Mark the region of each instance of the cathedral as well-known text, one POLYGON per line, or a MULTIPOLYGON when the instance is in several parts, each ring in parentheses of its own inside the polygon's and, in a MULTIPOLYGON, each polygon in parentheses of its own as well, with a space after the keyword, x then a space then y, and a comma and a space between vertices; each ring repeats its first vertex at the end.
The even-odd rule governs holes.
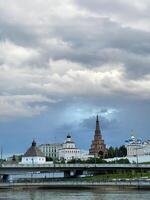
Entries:
POLYGON ((98 156, 102 156, 106 153, 107 149, 106 151, 106 146, 103 139, 102 138, 101 132, 99 124, 98 114, 97 116, 96 122, 96 126, 94 138, 92 142, 91 147, 89 150, 89 154, 91 155, 98 156))

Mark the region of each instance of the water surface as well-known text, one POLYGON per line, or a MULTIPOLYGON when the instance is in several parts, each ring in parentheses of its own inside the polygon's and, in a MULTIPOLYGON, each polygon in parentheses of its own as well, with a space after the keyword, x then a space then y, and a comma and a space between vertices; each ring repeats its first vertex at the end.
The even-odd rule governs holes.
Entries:
POLYGON ((63 190, 49 189, 45 189, 47 190, 0 190, 0 200, 150 200, 150 191, 146 191, 142 190, 141 191, 135 190, 128 190, 120 191, 116 190, 106 191, 100 189, 94 190, 68 190, 67 189, 63 190))

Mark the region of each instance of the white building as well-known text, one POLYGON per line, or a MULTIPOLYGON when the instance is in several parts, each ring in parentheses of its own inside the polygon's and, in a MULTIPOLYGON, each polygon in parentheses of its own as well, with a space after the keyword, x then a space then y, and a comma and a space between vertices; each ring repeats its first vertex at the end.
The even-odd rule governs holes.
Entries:
POLYGON ((81 153, 80 157, 81 155, 80 159, 83 161, 85 161, 89 159, 94 158, 94 155, 90 155, 89 152, 90 151, 83 150, 79 151, 81 152, 80 155, 81 153))
POLYGON ((68 134, 66 139, 62 146, 62 149, 59 150, 59 159, 63 159, 67 161, 73 159, 80 159, 81 157, 80 149, 76 148, 76 146, 74 142, 72 140, 70 135, 68 134))
POLYGON ((137 139, 133 136, 130 136, 132 137, 128 140, 126 140, 126 145, 125 143, 127 150, 127 156, 141 156, 150 155, 150 142, 149 140, 145 141, 140 140, 142 139, 137 139))
POLYGON ((46 158, 39 148, 36 146, 36 141, 35 143, 34 139, 31 146, 23 156, 21 162, 21 164, 44 164, 46 162, 46 158))
POLYGON ((50 157, 56 159, 60 158, 59 157, 59 150, 62 149, 63 145, 58 143, 54 144, 41 144, 39 147, 39 148, 45 156, 46 157, 50 157))

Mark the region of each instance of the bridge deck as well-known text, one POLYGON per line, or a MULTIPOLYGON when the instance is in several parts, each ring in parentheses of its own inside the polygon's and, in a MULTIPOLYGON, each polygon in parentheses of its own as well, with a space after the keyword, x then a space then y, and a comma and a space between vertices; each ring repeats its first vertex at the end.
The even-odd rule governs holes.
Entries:
POLYGON ((140 170, 138 169, 145 170, 150 170, 150 164, 110 164, 13 164, 9 165, 3 164, 0 168, 0 174, 7 174, 25 172, 47 172, 56 172, 75 171, 79 170, 84 171, 96 171, 113 170, 133 170, 131 169, 140 170))

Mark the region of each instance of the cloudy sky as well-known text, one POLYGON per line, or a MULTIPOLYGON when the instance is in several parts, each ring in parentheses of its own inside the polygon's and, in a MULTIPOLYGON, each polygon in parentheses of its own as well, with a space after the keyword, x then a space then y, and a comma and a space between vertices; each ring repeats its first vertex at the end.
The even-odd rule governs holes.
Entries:
POLYGON ((114 146, 123 144, 125 139, 129 138, 132 129, 138 137, 145 139, 149 137, 150 131, 150 0, 91 0, 25 0, 1 0, 0 3, 0 145, 2 145, 5 153, 15 152, 24 152, 34 137, 40 143, 62 142, 69 131, 79 147, 83 149, 89 149, 90 144, 93 137, 95 126, 95 118, 97 114, 99 115, 102 133, 105 142, 108 146, 112 145, 114 146))

